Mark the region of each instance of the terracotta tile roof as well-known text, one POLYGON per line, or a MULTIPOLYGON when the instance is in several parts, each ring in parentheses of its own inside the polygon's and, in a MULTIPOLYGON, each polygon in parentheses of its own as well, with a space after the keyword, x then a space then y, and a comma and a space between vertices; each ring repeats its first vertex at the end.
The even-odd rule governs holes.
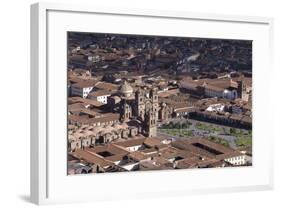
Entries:
POLYGON ((134 151, 136 152, 132 152, 129 154, 129 158, 130 156, 133 160, 134 159, 138 161, 144 160, 150 157, 150 156, 143 153, 139 151, 134 151))
POLYGON ((239 156, 243 156, 244 154, 239 151, 231 151, 233 152, 229 152, 221 155, 217 155, 216 158, 217 159, 221 159, 219 160, 230 158, 239 156))
POLYGON ((141 145, 144 143, 145 139, 146 138, 139 138, 135 139, 130 139, 125 141, 113 143, 116 145, 126 147, 131 147, 141 145))
POLYGON ((117 91, 119 89, 119 85, 109 83, 105 82, 99 82, 95 87, 99 89, 101 89, 111 91, 117 91))
POLYGON ((102 167, 105 167, 110 166, 115 164, 113 162, 107 161, 100 157, 96 154, 91 153, 87 151, 79 149, 78 148, 75 152, 71 153, 71 155, 78 159, 83 160, 91 164, 96 164, 102 167))
POLYGON ((83 88, 92 87, 96 86, 99 82, 98 80, 83 80, 85 81, 78 82, 72 85, 74 87, 83 88))
POLYGON ((84 105, 80 103, 74 103, 76 104, 72 104, 68 105, 68 111, 80 111, 84 109, 85 109, 85 105, 84 105))
POLYGON ((113 93, 112 92, 105 90, 98 90, 96 91, 91 91, 93 92, 89 93, 89 96, 97 97, 100 96, 109 96, 113 93))
POLYGON ((70 97, 69 96, 68 101, 70 104, 73 103, 83 103, 89 105, 96 106, 94 107, 99 107, 105 104, 102 103, 91 99, 90 99, 78 97, 70 97))
POLYGON ((117 155, 122 154, 124 155, 128 153, 128 151, 113 144, 108 144, 106 145, 98 146, 91 148, 87 148, 87 151, 91 152, 98 153, 106 151, 112 153, 113 155, 117 155))
POLYGON ((159 139, 155 137, 149 137, 144 140, 144 144, 150 147, 154 147, 162 144, 160 139, 159 139))
POLYGON ((105 114, 102 114, 102 117, 92 118, 82 117, 84 116, 69 115, 68 118, 69 121, 76 122, 84 124, 89 124, 100 123, 104 123, 114 121, 118 121, 120 115, 116 113, 109 113, 105 114))

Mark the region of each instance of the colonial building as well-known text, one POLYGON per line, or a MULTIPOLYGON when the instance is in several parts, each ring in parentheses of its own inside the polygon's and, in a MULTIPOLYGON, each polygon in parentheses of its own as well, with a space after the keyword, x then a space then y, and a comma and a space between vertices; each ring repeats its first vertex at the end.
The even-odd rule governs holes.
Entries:
POLYGON ((107 104, 107 99, 111 94, 111 92, 104 90, 100 90, 98 91, 94 91, 90 93, 89 92, 88 98, 102 103, 105 104, 107 104))
POLYGON ((125 81, 123 85, 121 86, 119 91, 121 98, 120 107, 119 112, 120 110, 120 117, 123 122, 128 121, 132 119, 138 120, 142 122, 142 130, 143 134, 149 137, 157 136, 157 131, 158 109, 158 96, 157 89, 138 89, 133 95, 133 88, 125 81))
POLYGON ((160 122, 161 121, 165 121, 171 119, 173 111, 173 109, 165 103, 164 102, 160 104, 162 105, 160 105, 158 114, 160 122))
POLYGON ((127 98, 127 97, 131 97, 133 94, 133 88, 129 85, 127 81, 124 81, 124 84, 120 86, 119 91, 121 96, 123 96, 127 98))
POLYGON ((231 79, 226 78, 228 79, 215 79, 217 80, 209 79, 196 80, 188 79, 182 80, 180 84, 181 91, 196 95, 207 97, 214 97, 226 99, 233 100, 237 98, 241 98, 246 101, 248 101, 248 95, 246 85, 242 82, 244 81, 234 81, 231 79))
POLYGON ((80 96, 78 97, 86 98, 93 89, 98 82, 99 81, 93 80, 87 80, 85 81, 76 83, 71 86, 71 94, 75 96, 80 96))
POLYGON ((152 89, 148 91, 147 90, 139 89, 136 93, 135 98, 137 118, 141 120, 143 122, 144 128, 144 133, 149 137, 153 137, 157 135, 157 130, 158 110, 158 98, 157 89, 152 89))
POLYGON ((244 82, 243 81, 242 79, 241 81, 237 81, 238 83, 238 97, 242 99, 244 101, 249 101, 249 94, 247 92, 247 88, 244 82))
POLYGON ((68 136, 68 145, 69 151, 73 151, 78 149, 82 149, 91 146, 96 146, 98 145, 110 143, 119 139, 128 139, 129 137, 133 138, 137 136, 138 135, 138 131, 137 127, 128 125, 127 123, 119 124, 121 123, 117 123, 113 124, 109 124, 101 126, 94 126, 91 124, 85 124, 81 126, 69 125, 68 136))
POLYGON ((119 109, 121 121, 129 121, 129 119, 133 117, 133 109, 135 100, 134 97, 133 93, 133 89, 126 80, 123 85, 121 85, 119 89, 119 93, 121 100, 119 107, 119 109))
POLYGON ((120 106, 120 115, 121 121, 129 121, 133 114, 131 113, 133 113, 132 108, 133 104, 132 106, 132 101, 127 99, 122 99, 120 106))

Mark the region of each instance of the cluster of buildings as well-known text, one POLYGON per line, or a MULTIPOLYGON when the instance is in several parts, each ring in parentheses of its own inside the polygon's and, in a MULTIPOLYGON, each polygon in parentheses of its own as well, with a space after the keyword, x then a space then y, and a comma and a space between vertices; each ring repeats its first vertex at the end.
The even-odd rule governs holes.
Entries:
POLYGON ((251 90, 250 85, 245 84, 242 75, 238 81, 229 78, 196 80, 189 79, 177 80, 165 80, 159 76, 155 77, 150 76, 130 77, 127 72, 126 77, 119 76, 121 80, 118 84, 105 81, 104 77, 98 77, 87 76, 87 72, 80 74, 74 70, 70 70, 69 76, 68 121, 68 145, 70 164, 74 163, 76 166, 70 165, 72 172, 80 171, 86 168, 88 172, 105 172, 143 170, 218 167, 248 165, 250 156, 243 152, 219 145, 204 138, 190 138, 186 140, 178 140, 174 141, 157 136, 158 127, 175 119, 188 118, 210 122, 241 128, 251 129, 251 108, 249 100, 251 96, 251 90), (235 96, 219 96, 215 94, 209 93, 212 88, 225 92, 229 90, 235 91, 235 96), (207 94, 204 89, 209 89, 207 94))
POLYGON ((68 32, 68 48, 69 52, 68 59, 68 68, 82 68, 87 69, 96 73, 102 73, 106 70, 114 73, 125 69, 132 72, 138 71, 144 74, 149 74, 153 72, 164 72, 170 75, 175 74, 192 73, 192 77, 203 78, 211 77, 214 78, 221 77, 225 71, 230 72, 237 70, 251 71, 252 67, 252 41, 230 40, 203 39, 199 38, 165 37, 128 35, 106 34, 76 33, 68 32))
MULTIPOLYGON (((100 35, 95 43, 90 37, 79 43, 79 34, 69 36, 68 77, 68 166, 69 174, 100 172, 196 168, 238 166, 251 164, 251 151, 240 151, 212 142, 205 138, 188 138, 175 140, 159 136, 157 133, 160 126, 171 121, 186 118, 221 124, 237 128, 252 129, 252 90, 251 75, 238 72, 222 72, 215 70, 207 76, 201 77, 195 72, 190 75, 183 73, 190 70, 194 64, 203 62, 202 57, 208 55, 195 52, 193 48, 204 47, 200 43, 212 48, 212 53, 220 49, 213 48, 213 43, 203 41, 191 40, 186 42, 193 50, 189 50, 185 47, 178 51, 174 49, 180 46, 181 40, 175 41, 169 38, 165 41, 155 38, 151 42, 139 39, 100 35), (162 68, 169 68, 172 72, 163 73, 162 68), (180 69, 180 75, 175 74, 180 69)), ((233 50, 228 47, 229 53, 233 53, 232 62, 237 58, 233 50)), ((223 46, 230 46, 226 42, 223 46)))
MULTIPOLYGON (((246 152, 231 149, 222 145, 211 142, 204 138, 199 138, 185 139, 173 141, 161 138, 162 137, 147 137, 139 136, 129 140, 119 142, 115 142, 100 146, 89 147, 82 149, 78 149, 75 151, 70 153, 71 160, 69 162, 70 164, 76 162, 84 164, 83 169, 89 173, 89 168, 91 173, 115 172, 119 172, 145 170, 159 170, 176 169, 199 168, 225 167, 244 166, 251 162, 251 155, 244 153, 246 152)), ((75 169, 72 165, 69 170, 70 174, 81 173, 81 167, 75 169)))
POLYGON ((234 100, 238 98, 246 102, 250 102, 251 95, 252 89, 251 78, 243 77, 238 77, 232 78, 229 74, 229 77, 213 79, 204 79, 194 80, 190 77, 183 78, 180 83, 180 89, 184 92, 190 93, 195 95, 209 97, 214 97, 231 100, 234 100))

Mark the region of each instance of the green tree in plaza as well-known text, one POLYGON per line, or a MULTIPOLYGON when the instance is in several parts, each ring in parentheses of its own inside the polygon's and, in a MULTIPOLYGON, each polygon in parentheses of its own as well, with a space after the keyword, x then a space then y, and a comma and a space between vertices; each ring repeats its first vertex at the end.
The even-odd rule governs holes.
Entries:
POLYGON ((236 134, 237 132, 235 128, 230 128, 230 134, 236 134))

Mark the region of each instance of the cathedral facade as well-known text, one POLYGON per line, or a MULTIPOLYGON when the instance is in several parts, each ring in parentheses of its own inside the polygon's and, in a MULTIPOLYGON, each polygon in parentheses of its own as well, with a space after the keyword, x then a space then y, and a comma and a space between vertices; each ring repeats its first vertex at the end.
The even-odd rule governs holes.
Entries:
POLYGON ((136 92, 135 97, 135 105, 137 114, 137 118, 141 120, 143 122, 144 132, 148 137, 153 137, 157 135, 157 130, 158 110, 158 100, 157 89, 150 89, 149 91, 141 89, 140 89, 136 92))
POLYGON ((145 136, 149 137, 153 137, 157 136, 157 131, 158 109, 159 111, 157 89, 138 89, 134 94, 132 89, 129 84, 125 82, 123 86, 121 87, 120 91, 122 98, 120 105, 120 116, 121 120, 125 122, 134 119, 140 121, 142 124, 142 132, 145 136))

